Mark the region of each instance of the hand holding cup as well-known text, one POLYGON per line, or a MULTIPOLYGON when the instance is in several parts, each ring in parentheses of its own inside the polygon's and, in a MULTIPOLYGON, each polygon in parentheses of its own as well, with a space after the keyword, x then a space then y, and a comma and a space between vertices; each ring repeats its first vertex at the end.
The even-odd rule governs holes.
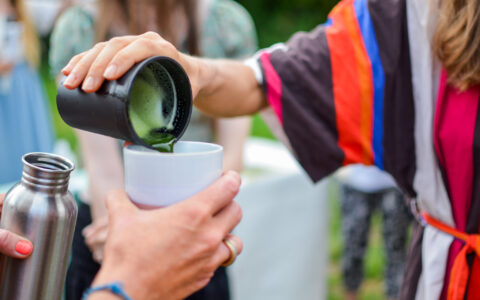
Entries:
POLYGON ((142 210, 136 207, 122 190, 117 190, 110 193, 107 198, 107 205, 109 212, 109 232, 102 267, 93 284, 95 286, 120 280, 124 285, 126 292, 135 299, 182 299, 205 286, 213 275, 214 271, 230 257, 230 250, 223 241, 227 239, 240 255, 243 245, 239 238, 229 234, 240 221, 242 214, 239 205, 232 200, 240 188, 240 178, 236 172, 226 172, 209 187, 186 200, 162 209, 142 210))

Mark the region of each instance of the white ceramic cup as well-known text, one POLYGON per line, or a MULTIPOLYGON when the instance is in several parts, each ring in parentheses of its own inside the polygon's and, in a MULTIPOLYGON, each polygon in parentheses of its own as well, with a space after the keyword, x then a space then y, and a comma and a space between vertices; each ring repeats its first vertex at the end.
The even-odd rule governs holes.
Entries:
POLYGON ((206 188, 222 175, 223 148, 219 145, 209 143, 180 141, 175 144, 173 153, 163 153, 137 145, 131 145, 124 148, 125 186, 126 191, 132 201, 141 208, 151 208, 167 206, 189 198, 206 188))

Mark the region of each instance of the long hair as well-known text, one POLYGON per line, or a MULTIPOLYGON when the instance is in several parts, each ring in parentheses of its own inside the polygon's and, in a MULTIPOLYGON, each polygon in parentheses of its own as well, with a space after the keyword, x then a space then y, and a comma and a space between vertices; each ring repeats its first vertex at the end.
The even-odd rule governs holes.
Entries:
POLYGON ((448 73, 448 82, 459 88, 460 90, 464 90, 474 85, 480 84, 480 1, 476 0, 440 0, 439 12, 433 39, 433 49, 448 73))
POLYGON ((188 52, 193 55, 199 55, 198 9, 197 4, 198 0, 103 0, 99 0, 99 17, 96 23, 96 38, 98 42, 106 39, 110 32, 110 25, 114 18, 121 18, 127 22, 128 34, 140 34, 152 29, 151 24, 146 23, 150 20, 145 17, 153 5, 155 10, 155 26, 159 34, 177 47, 183 46, 179 43, 184 42, 188 52), (187 30, 185 38, 182 41, 178 31, 178 27, 173 13, 176 9, 180 9, 184 14, 187 21, 187 30), (112 8, 115 4, 120 11, 116 11, 112 8))
POLYGON ((22 39, 23 44, 26 58, 29 64, 33 67, 38 67, 40 58, 40 47, 38 37, 34 26, 28 13, 25 5, 22 0, 11 0, 10 2, 15 11, 17 15, 17 20, 23 24, 24 28, 22 39))

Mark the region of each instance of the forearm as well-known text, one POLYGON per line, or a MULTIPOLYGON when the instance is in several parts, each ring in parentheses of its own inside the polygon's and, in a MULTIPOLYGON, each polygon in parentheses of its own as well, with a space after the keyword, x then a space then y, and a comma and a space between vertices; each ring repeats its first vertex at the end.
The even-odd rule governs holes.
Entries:
POLYGON ((108 191, 117 188, 123 188, 123 170, 122 163, 117 143, 114 139, 82 131, 76 131, 80 144, 84 162, 89 178, 89 189, 90 207, 93 221, 106 216, 107 212, 105 205, 105 197, 108 191))
POLYGON ((222 146, 224 150, 224 157, 223 164, 224 170, 234 170, 238 172, 241 172, 243 168, 243 150, 244 144, 248 137, 250 132, 251 117, 247 116, 246 117, 224 118, 217 119, 215 123, 215 142, 222 146))
POLYGON ((194 102, 197 108, 206 113, 216 117, 230 117, 254 114, 268 105, 264 94, 255 77, 253 70, 240 61, 228 60, 217 60, 188 57, 194 67, 190 69, 194 84, 198 90, 198 94, 194 102))

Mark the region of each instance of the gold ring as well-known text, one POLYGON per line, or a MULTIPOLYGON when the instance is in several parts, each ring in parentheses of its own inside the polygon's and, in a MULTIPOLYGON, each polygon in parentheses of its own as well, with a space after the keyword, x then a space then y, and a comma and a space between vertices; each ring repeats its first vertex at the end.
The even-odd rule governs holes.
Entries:
POLYGON ((225 267, 229 266, 235 262, 237 255, 237 251, 234 245, 230 239, 225 239, 223 242, 230 252, 230 256, 229 257, 221 266, 225 267))

